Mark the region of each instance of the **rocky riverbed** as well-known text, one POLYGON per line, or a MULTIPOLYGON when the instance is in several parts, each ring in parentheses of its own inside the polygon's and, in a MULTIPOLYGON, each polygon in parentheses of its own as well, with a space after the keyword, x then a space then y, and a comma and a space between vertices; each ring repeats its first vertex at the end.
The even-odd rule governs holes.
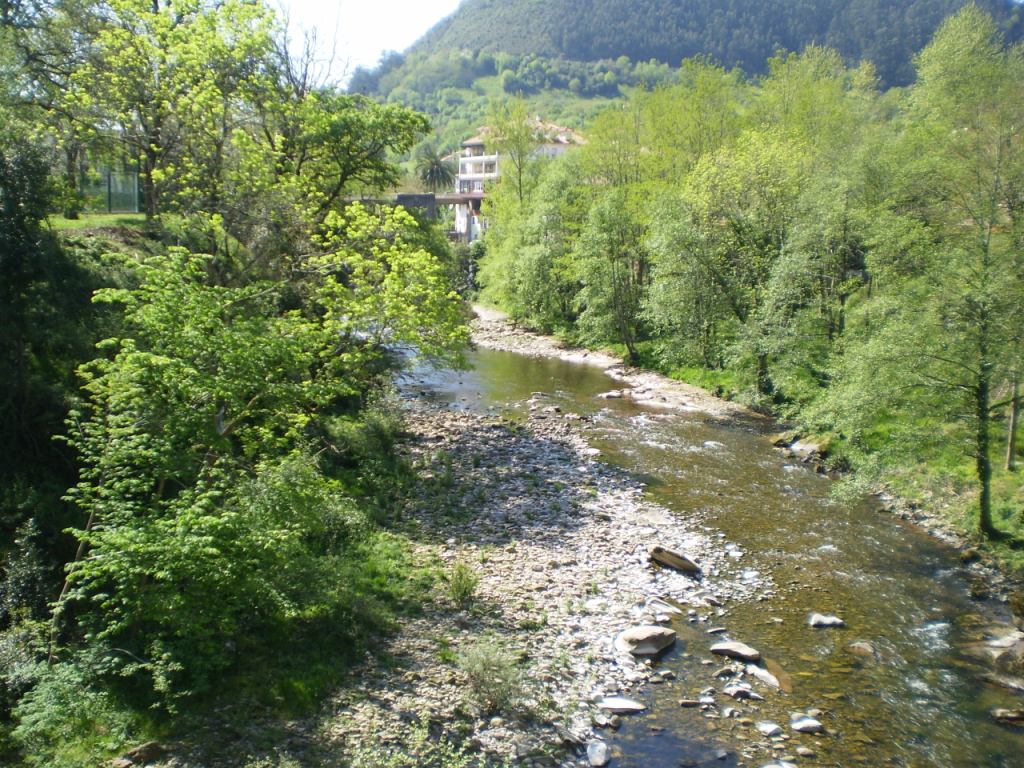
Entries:
POLYGON ((382 650, 401 662, 396 669, 371 659, 359 673, 364 685, 341 696, 325 727, 342 751, 362 743, 407 744, 411 725, 421 720, 468 742, 487 755, 519 765, 602 765, 601 731, 615 727, 631 705, 611 698, 630 698, 650 682, 679 685, 681 694, 698 696, 708 681, 673 681, 645 656, 636 656, 614 639, 626 629, 672 625, 672 618, 708 630, 705 647, 689 649, 712 659, 711 645, 726 638, 717 622, 729 602, 753 598, 771 585, 727 577, 729 554, 722 541, 692 521, 683 520, 644 500, 642 487, 622 473, 603 466, 575 429, 579 417, 546 406, 544 394, 535 395, 532 416, 524 426, 418 403, 408 409, 412 460, 429 467, 417 501, 404 513, 421 527, 431 555, 439 556, 451 574, 458 562, 470 568, 479 580, 469 608, 442 604, 395 635, 382 650), (522 685, 505 711, 484 712, 474 695, 474 683, 457 660, 482 642, 494 649, 507 649, 522 671, 522 685), (698 577, 653 565, 648 551, 656 545, 687 553, 703 571, 698 577))

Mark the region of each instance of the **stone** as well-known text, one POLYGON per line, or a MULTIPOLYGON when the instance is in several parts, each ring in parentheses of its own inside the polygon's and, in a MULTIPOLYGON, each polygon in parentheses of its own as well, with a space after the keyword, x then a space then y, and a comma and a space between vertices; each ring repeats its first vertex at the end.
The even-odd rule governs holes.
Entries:
POLYGON ((700 567, 690 558, 683 554, 677 553, 659 546, 655 546, 650 549, 649 556, 652 561, 664 567, 670 568, 691 575, 700 575, 702 571, 700 567))
POLYGON ((876 651, 874 647, 871 643, 864 641, 858 641, 847 645, 846 650, 853 654, 868 657, 873 657, 876 655, 876 651))
POLYGON ((804 746, 798 746, 795 751, 798 756, 806 758, 815 758, 817 753, 814 750, 804 746))
POLYGON ((825 732, 825 728, 820 721, 812 717, 801 715, 793 718, 790 724, 790 728, 795 731, 802 733, 820 734, 825 732))
POLYGON ((595 768, 600 768, 607 765, 611 759, 610 749, 605 742, 598 740, 593 740, 587 744, 587 756, 589 765, 595 768))
POLYGON ((724 694, 738 700, 765 700, 761 696, 748 687, 740 684, 733 684, 726 686, 723 690, 724 694))
POLYGON ((755 662, 760 660, 761 655, 758 651, 747 645, 739 642, 731 641, 714 644, 710 649, 712 653, 749 662, 755 662))
POLYGON ((674 643, 676 638, 676 632, 670 628, 653 625, 644 625, 622 631, 615 639, 613 645, 616 650, 642 656, 655 655, 666 649, 674 643))
POLYGON ((1010 709, 998 708, 991 710, 990 714, 996 721, 1004 724, 1008 724, 1020 726, 1024 726, 1024 709, 1010 709))
POLYGON ((635 700, 626 697, 618 696, 602 698, 597 704, 598 708, 605 710, 614 714, 629 714, 641 712, 645 710, 646 706, 635 700))
POLYGON ((818 613, 813 613, 809 619, 809 625, 814 628, 836 628, 845 627, 845 622, 839 617, 832 615, 826 615, 818 613))
POLYGON ((132 764, 141 765, 157 761, 166 751, 164 747, 155 741, 150 741, 134 748, 122 755, 122 759, 128 761, 132 764))
POLYGON ((988 683, 1020 693, 1024 693, 1024 679, 1020 679, 1004 675, 992 673, 986 673, 981 676, 988 683))
POLYGON ((778 724, 770 722, 758 722, 755 727, 761 734, 767 737, 773 737, 781 735, 783 732, 783 728, 778 724))
POLYGON ((776 689, 781 689, 781 684, 778 678, 766 669, 753 664, 748 664, 746 668, 746 674, 776 689))
POLYGON ((695 708, 700 706, 700 701, 693 699, 681 699, 678 703, 680 707, 685 708, 695 708))
POLYGON ((683 610, 669 603, 663 599, 654 597, 647 600, 646 605, 648 608, 658 613, 664 613, 672 615, 683 615, 683 610))

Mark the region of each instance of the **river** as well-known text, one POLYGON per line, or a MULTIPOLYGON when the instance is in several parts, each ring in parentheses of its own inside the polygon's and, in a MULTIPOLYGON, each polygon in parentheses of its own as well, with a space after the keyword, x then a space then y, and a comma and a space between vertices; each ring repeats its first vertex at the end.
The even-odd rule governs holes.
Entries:
MULTIPOLYGON (((1006 609, 994 602, 972 598, 970 574, 955 550, 880 508, 875 499, 843 504, 829 500, 833 481, 773 448, 764 424, 718 421, 698 412, 667 412, 622 399, 600 399, 599 394, 622 386, 596 366, 480 349, 471 354, 471 371, 418 371, 404 385, 456 409, 526 416, 531 392, 544 392, 554 405, 585 416, 584 434, 606 461, 641 477, 653 499, 680 515, 696 516, 711 534, 729 543, 731 577, 765 580, 768 585, 758 599, 730 604, 717 621, 779 665, 792 680, 792 693, 777 693, 759 706, 755 719, 788 724, 790 712, 817 709, 829 733, 814 742, 815 757, 800 757, 800 766, 1024 767, 1024 733, 993 722, 988 711, 995 707, 1021 707, 1021 699, 1005 689, 984 684, 982 675, 992 669, 972 652, 979 642, 1009 629, 1006 609), (835 614, 845 619, 846 628, 821 630, 807 626, 811 612, 835 614), (862 643, 860 654, 847 649, 855 642, 862 643)), ((616 766, 735 765, 735 756, 720 756, 715 747, 749 738, 750 723, 721 715, 729 700, 719 701, 712 711, 679 708, 676 700, 714 682, 709 669, 681 643, 657 663, 676 673, 678 685, 647 686, 650 715, 631 718, 610 740, 617 748, 616 766)), ((683 641, 698 630, 684 620, 674 622, 683 641)), ((778 755, 788 755, 789 745, 779 739, 778 755)))

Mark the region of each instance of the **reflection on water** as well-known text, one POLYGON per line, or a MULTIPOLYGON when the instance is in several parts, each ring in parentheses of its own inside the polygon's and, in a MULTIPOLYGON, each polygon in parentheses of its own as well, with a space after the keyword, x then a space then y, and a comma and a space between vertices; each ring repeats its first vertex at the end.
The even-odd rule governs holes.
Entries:
MULTIPOLYGON (((730 547, 730 576, 770 578, 765 600, 731 606, 721 621, 732 633, 778 663, 793 679, 793 694, 774 694, 755 711, 749 703, 739 707, 745 717, 787 723, 791 711, 818 708, 831 735, 810 741, 818 757, 799 761, 804 765, 865 765, 1018 768, 1024 765, 1024 734, 991 722, 989 708, 1020 706, 1020 699, 981 683, 982 666, 959 649, 979 638, 979 625, 998 617, 998 608, 973 601, 955 552, 869 503, 839 504, 828 500, 829 480, 777 452, 754 425, 722 425, 697 413, 677 414, 648 411, 626 400, 602 400, 596 395, 621 386, 594 367, 482 350, 472 356, 473 370, 461 372, 416 372, 403 383, 407 391, 468 410, 525 412, 532 392, 545 392, 550 403, 589 417, 584 429, 605 460, 639 475, 653 498, 680 514, 697 516, 730 547), (848 626, 841 630, 811 630, 806 619, 813 612, 840 615, 848 626), (847 648, 852 642, 868 643, 873 653, 856 655, 847 648)), ((708 728, 732 738, 752 732, 735 719, 708 721, 695 710, 680 709, 674 702, 714 683, 696 651, 688 659, 675 652, 661 661, 679 675, 673 685, 650 686, 653 715, 632 720, 614 740, 621 752, 617 766, 730 765, 733 755, 721 761, 708 728)), ((682 625, 676 629, 693 633, 690 647, 698 649, 709 641, 702 631, 682 625)))

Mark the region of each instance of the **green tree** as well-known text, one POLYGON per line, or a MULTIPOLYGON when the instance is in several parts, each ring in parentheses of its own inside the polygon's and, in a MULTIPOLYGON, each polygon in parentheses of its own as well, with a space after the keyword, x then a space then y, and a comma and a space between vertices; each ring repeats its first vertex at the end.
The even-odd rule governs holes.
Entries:
POLYGON ((918 60, 919 74, 900 151, 896 193, 887 210, 875 217, 875 243, 867 263, 878 283, 868 338, 851 356, 849 379, 854 388, 876 388, 880 370, 892 377, 893 385, 868 413, 884 409, 908 426, 946 424, 950 434, 936 444, 936 435, 905 430, 908 444, 929 451, 941 450, 953 440, 973 462, 978 501, 978 530, 983 537, 1001 536, 993 520, 991 491, 993 410, 1003 406, 994 397, 995 386, 1018 366, 1021 298, 1024 294, 1020 251, 1009 234, 1012 223, 1005 190, 1018 186, 1024 117, 1024 56, 1018 45, 1007 49, 993 20, 972 5, 945 22, 918 60))
POLYGON ((591 208, 574 250, 575 276, 581 286, 575 301, 579 310, 578 327, 582 336, 592 343, 618 342, 625 347, 629 361, 635 364, 639 359, 638 345, 643 331, 640 312, 649 276, 649 258, 645 245, 643 225, 637 220, 625 191, 614 188, 601 196, 591 208))
POLYGON ((467 339, 456 298, 447 281, 443 263, 411 243, 418 225, 404 210, 389 210, 376 215, 358 205, 330 216, 319 254, 306 260, 303 283, 257 281, 236 287, 209 283, 209 257, 176 249, 140 265, 140 288, 101 291, 96 299, 125 307, 126 334, 103 344, 109 355, 82 368, 87 402, 69 421, 69 441, 80 455, 82 479, 69 494, 83 515, 78 550, 54 613, 55 630, 74 616, 91 647, 106 649, 122 675, 141 681, 164 704, 208 686, 262 634, 305 616, 334 610, 330 572, 360 522, 342 488, 324 474, 315 453, 324 448, 321 416, 371 389, 390 358, 385 345, 416 345, 427 353, 452 359, 467 339))
POLYGON ((526 199, 528 192, 528 167, 539 144, 537 130, 528 113, 526 103, 520 95, 492 106, 488 120, 492 132, 490 141, 499 154, 502 177, 510 180, 520 204, 526 199))
POLYGON ((421 182, 430 190, 436 192, 440 190, 449 190, 454 187, 456 176, 456 169, 453 163, 440 151, 433 147, 425 147, 418 153, 416 161, 416 173, 421 182))

